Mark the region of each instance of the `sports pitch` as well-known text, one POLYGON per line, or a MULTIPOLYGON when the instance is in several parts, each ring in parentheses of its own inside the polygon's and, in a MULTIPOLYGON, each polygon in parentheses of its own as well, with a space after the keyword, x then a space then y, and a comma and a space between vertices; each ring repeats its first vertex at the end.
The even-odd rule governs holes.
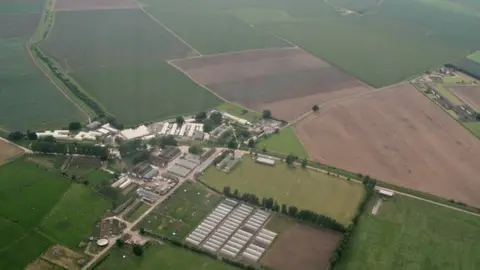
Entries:
POLYGON ((201 179, 207 184, 219 190, 223 190, 223 187, 228 186, 233 190, 237 188, 240 193, 247 192, 255 194, 260 197, 271 197, 280 204, 294 205, 301 209, 308 209, 328 216, 335 219, 339 222, 344 224, 348 224, 356 212, 359 203, 362 199, 364 195, 364 189, 362 185, 357 183, 351 182, 308 169, 296 168, 288 168, 286 164, 278 162, 275 167, 271 167, 255 163, 247 154, 231 173, 227 174, 213 167, 209 168, 201 179))

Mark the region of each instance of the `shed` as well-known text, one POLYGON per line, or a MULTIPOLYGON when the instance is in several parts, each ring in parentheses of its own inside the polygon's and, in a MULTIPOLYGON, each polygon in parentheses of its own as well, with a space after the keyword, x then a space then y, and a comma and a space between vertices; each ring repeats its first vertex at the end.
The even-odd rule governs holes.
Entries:
POLYGON ((267 158, 261 157, 257 157, 256 160, 256 162, 267 165, 272 166, 276 165, 275 164, 275 161, 276 160, 267 158))
POLYGON ((381 195, 387 197, 393 197, 394 193, 392 190, 383 189, 379 189, 378 192, 381 195))

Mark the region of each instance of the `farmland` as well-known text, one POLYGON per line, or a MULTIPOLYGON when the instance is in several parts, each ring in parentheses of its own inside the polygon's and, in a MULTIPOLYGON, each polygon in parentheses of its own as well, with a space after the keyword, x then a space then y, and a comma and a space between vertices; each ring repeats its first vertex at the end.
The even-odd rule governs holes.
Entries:
POLYGON ((341 234, 330 230, 314 228, 297 223, 285 221, 283 217, 275 217, 277 219, 268 223, 266 228, 271 227, 285 226, 271 248, 266 253, 262 260, 262 264, 274 269, 283 270, 291 270, 300 269, 304 270, 327 269, 329 265, 330 259, 340 240, 341 234), (270 223, 282 223, 280 225, 270 223))
POLYGON ((126 248, 122 249, 114 248, 106 260, 99 265, 96 269, 102 270, 119 269, 129 270, 170 269, 195 270, 199 269, 204 270, 234 270, 238 268, 227 265, 220 261, 215 260, 206 256, 197 254, 178 247, 175 247, 168 244, 158 245, 160 244, 152 244, 147 247, 142 257, 135 256, 132 252, 130 248, 126 248))
POLYGON ((480 111, 480 86, 456 86, 454 87, 450 87, 450 88, 455 94, 456 95, 467 104, 477 111, 480 111))
POLYGON ((327 63, 297 48, 284 48, 280 49, 269 49, 191 58, 170 61, 171 64, 179 68, 199 83, 207 87, 226 99, 237 103, 256 111, 261 111, 265 109, 270 109, 276 118, 292 120, 309 110, 315 104, 320 104, 343 97, 367 91, 372 89, 327 63))
POLYGON ((186 181, 182 186, 178 188, 170 198, 151 212, 146 218, 142 220, 139 226, 152 231, 157 234, 167 236, 178 240, 183 239, 219 202, 222 197, 209 191, 205 187, 200 184, 193 184, 186 181))
POLYGON ((458 269, 471 270, 478 269, 480 261, 476 255, 480 250, 478 228, 480 224, 480 218, 417 200, 401 196, 397 196, 388 201, 384 202, 376 216, 369 213, 363 215, 360 219, 359 224, 341 262, 336 269, 342 270, 365 269, 400 269, 404 270, 417 269, 431 270, 436 269, 458 269))
POLYGON ((4 0, 0 2, 0 14, 4 14, 27 13, 36 13, 41 11, 43 7, 45 1, 43 0, 18 0, 14 1, 4 0))
POLYGON ((1 165, 11 159, 23 153, 23 150, 22 150, 16 146, 7 142, 0 140, 0 165, 1 165))
POLYGON ((298 156, 299 158, 303 158, 308 157, 308 153, 305 150, 301 142, 297 137, 293 128, 289 127, 289 128, 283 130, 278 134, 272 134, 268 139, 260 141, 256 146, 260 149, 266 148, 268 152, 269 151, 274 151, 287 154, 292 154, 298 156))
POLYGON ((404 84, 369 95, 344 101, 325 108, 319 113, 301 121, 295 128, 299 137, 314 160, 358 173, 367 174, 383 181, 451 199, 459 200, 471 205, 480 205, 479 197, 475 187, 480 183, 475 180, 479 172, 478 161, 480 157, 480 141, 472 135, 410 85, 404 84), (318 134, 322 134, 322 139, 318 141, 318 134))
POLYGON ((261 118, 261 115, 258 113, 253 111, 247 110, 235 104, 226 102, 228 103, 223 103, 216 107, 216 109, 226 112, 230 114, 247 120, 252 122, 261 118))
POLYGON ((475 52, 475 53, 468 56, 469 59, 478 63, 480 63, 480 51, 479 51, 475 52))
POLYGON ((40 20, 40 13, 31 13, 9 14, 0 14, 0 25, 2 26, 0 29, 0 39, 5 39, 19 37, 27 37, 31 35, 35 30, 39 20, 40 20))
POLYGON ((294 205, 301 209, 308 209, 335 219, 339 222, 344 224, 348 224, 355 213, 358 205, 364 194, 363 185, 351 182, 307 169, 295 168, 288 168, 285 164, 280 163, 272 167, 255 163, 249 157, 245 156, 240 163, 231 173, 227 174, 214 168, 209 168, 201 180, 221 191, 226 186, 230 186, 232 190, 237 189, 240 193, 245 192, 253 193, 260 197, 270 197, 278 201, 279 204, 294 205))
POLYGON ((94 0, 85 0, 81 1, 69 0, 56 0, 55 11, 74 11, 91 10, 114 9, 126 9, 139 8, 139 5, 133 0, 104 0, 100 1, 94 0))

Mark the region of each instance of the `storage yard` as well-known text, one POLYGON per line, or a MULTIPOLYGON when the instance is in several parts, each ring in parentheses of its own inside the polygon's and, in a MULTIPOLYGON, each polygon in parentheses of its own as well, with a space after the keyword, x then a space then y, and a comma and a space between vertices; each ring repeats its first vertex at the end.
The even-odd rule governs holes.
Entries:
POLYGON ((471 205, 480 206, 479 198, 480 182, 475 180, 479 173, 480 143, 477 139, 409 84, 404 84, 366 96, 341 102, 324 109, 318 115, 314 115, 298 123, 295 128, 297 133, 314 160, 325 163, 357 173, 367 174, 384 181, 463 202, 471 205), (322 134, 322 140, 318 140, 318 134, 322 134))
POLYGON ((259 111, 270 109, 275 117, 286 120, 292 120, 311 109, 314 104, 321 104, 339 98, 373 90, 369 87, 338 69, 298 48, 283 48, 281 49, 269 49, 191 58, 170 61, 169 63, 175 66, 187 74, 195 81, 207 87, 226 99, 240 104, 254 110, 259 111))

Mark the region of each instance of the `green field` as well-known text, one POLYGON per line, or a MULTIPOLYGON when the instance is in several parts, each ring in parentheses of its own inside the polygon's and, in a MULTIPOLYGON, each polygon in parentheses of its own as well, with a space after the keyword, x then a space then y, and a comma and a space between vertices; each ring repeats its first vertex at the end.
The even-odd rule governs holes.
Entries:
POLYGON ((5 13, 31 13, 43 11, 42 10, 45 0, 16 0, 14 1, 4 1, 0 2, 0 14, 5 13))
POLYGON ((232 103, 223 103, 216 107, 216 109, 223 111, 224 111, 230 114, 247 120, 252 122, 261 119, 261 115, 259 113, 249 110, 248 110, 237 105, 232 103))
POLYGON ((94 223, 105 211, 112 204, 96 194, 89 188, 82 185, 73 183, 59 174, 55 173, 40 165, 29 161, 28 157, 23 157, 0 167, 0 212, 0 231, 4 232, 0 238, 0 269, 22 269, 53 244, 52 240, 57 238, 59 243, 68 245, 73 248, 77 248, 78 242, 90 236, 94 223))
POLYGON ((480 235, 477 230, 480 225, 480 218, 417 200, 401 196, 397 196, 382 205, 377 216, 372 216, 369 212, 361 217, 348 248, 336 270, 376 269, 407 270, 420 269, 425 270, 444 269, 472 270, 480 268, 480 259, 477 255, 480 251, 480 235))
POLYGON ((185 249, 166 244, 161 245, 157 244, 151 244, 145 251, 142 257, 135 256, 132 252, 131 248, 120 249, 116 248, 112 249, 107 259, 94 269, 103 270, 108 270, 115 269, 122 270, 141 270, 160 269, 171 270, 175 269, 182 270, 231 270, 238 269, 222 262, 203 255, 196 254, 185 249))
POLYGON ((77 184, 71 186, 69 190, 65 193, 61 199, 44 219, 41 225, 41 230, 62 244, 72 249, 76 249, 81 241, 86 241, 91 234, 92 228, 96 221, 99 221, 100 217, 104 215, 111 205, 110 201, 98 195, 90 188, 77 184))
POLYGON ((297 168, 289 168, 283 163, 279 163, 272 167, 255 163, 249 156, 245 156, 242 161, 230 174, 226 174, 213 167, 208 169, 202 179, 206 183, 220 190, 225 186, 230 186, 232 190, 237 189, 241 192, 248 192, 253 193, 260 197, 272 197, 281 204, 294 205, 301 209, 308 209, 331 217, 344 224, 348 224, 356 212, 359 203, 362 199, 364 195, 364 190, 363 185, 326 175, 326 174, 307 169, 297 168))
POLYGON ((467 122, 462 124, 478 138, 480 139, 480 122, 467 122))
POLYGON ((193 230, 198 223, 220 202, 221 196, 208 191, 204 186, 198 183, 194 184, 186 182, 175 191, 167 201, 158 206, 146 217, 142 220, 138 227, 150 230, 157 234, 167 236, 179 240, 183 239, 189 232, 193 230))
POLYGON ((0 65, 0 85, 2 85, 0 92, 0 125, 8 128, 12 130, 43 129, 47 129, 64 125, 75 120, 85 120, 84 115, 68 100, 63 95, 34 65, 27 54, 25 47, 26 39, 20 38, 14 38, 10 39, 0 39, 0 59, 9 65, 0 65))
POLYGON ((206 54, 247 49, 255 46, 247 46, 245 42, 271 47, 278 46, 266 43, 264 34, 272 32, 296 44, 314 55, 327 61, 367 83, 376 87, 389 85, 422 73, 426 70, 470 54, 480 43, 480 36, 470 34, 480 28, 480 13, 469 6, 474 5, 471 0, 456 1, 426 0, 383 1, 380 7, 376 7, 376 0, 333 0, 325 1, 303 0, 293 2, 286 0, 242 1, 206 0, 166 1, 142 0, 149 6, 147 10, 201 52, 206 54), (328 3, 347 6, 358 11, 367 9, 366 15, 342 15, 328 3), (243 21, 244 25, 238 22, 243 21))
POLYGON ((150 205, 149 205, 145 203, 139 203, 141 204, 137 207, 136 207, 134 211, 128 214, 129 215, 124 218, 128 221, 131 222, 135 221, 150 208, 150 205))
POLYGON ((477 52, 468 56, 469 59, 474 61, 478 63, 480 63, 480 51, 477 51, 477 52))
POLYGON ((444 86, 439 84, 435 84, 434 87, 443 97, 447 99, 451 102, 456 105, 461 105, 465 103, 463 102, 456 97, 449 89, 444 86))
POLYGON ((89 183, 89 185, 95 188, 99 188, 109 184, 108 183, 115 177, 113 175, 105 171, 98 169, 96 169, 89 172, 82 177, 82 180, 87 180, 89 183))
POLYGON ((284 129, 278 134, 273 134, 267 139, 259 142, 256 147, 260 149, 266 148, 268 152, 269 150, 286 154, 292 154, 298 156, 299 158, 303 158, 308 157, 308 153, 305 150, 303 145, 294 132, 293 128, 289 127, 289 128, 284 129))

